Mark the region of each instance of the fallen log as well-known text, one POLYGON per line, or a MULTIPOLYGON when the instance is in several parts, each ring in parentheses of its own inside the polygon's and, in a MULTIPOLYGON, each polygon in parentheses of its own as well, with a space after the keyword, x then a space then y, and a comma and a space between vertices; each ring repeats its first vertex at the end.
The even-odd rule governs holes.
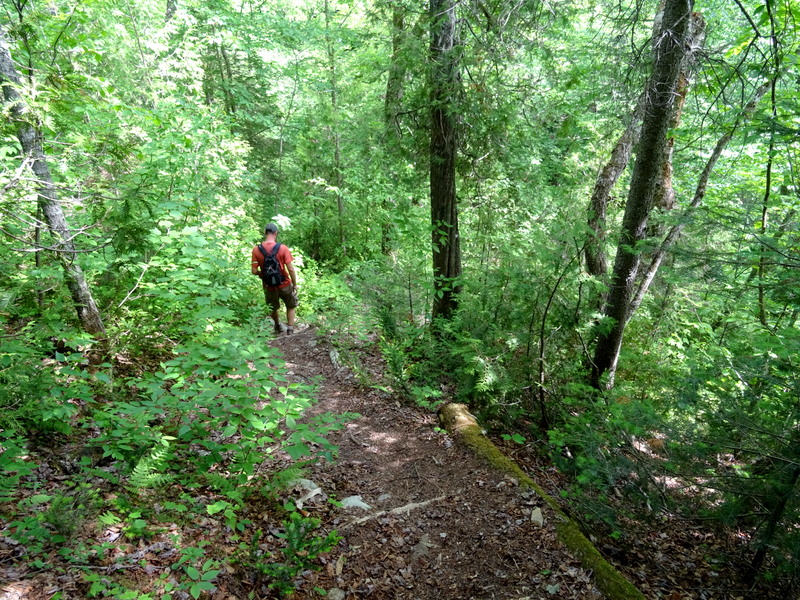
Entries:
POLYGON ((514 477, 519 481, 520 486, 534 490, 556 515, 556 528, 559 538, 573 553, 580 561, 584 568, 593 572, 593 577, 598 589, 610 600, 645 600, 645 596, 602 556, 593 544, 580 530, 577 524, 565 514, 554 499, 550 496, 513 461, 501 452, 486 436, 475 418, 464 404, 451 403, 441 406, 438 412, 440 422, 445 429, 497 469, 514 477))

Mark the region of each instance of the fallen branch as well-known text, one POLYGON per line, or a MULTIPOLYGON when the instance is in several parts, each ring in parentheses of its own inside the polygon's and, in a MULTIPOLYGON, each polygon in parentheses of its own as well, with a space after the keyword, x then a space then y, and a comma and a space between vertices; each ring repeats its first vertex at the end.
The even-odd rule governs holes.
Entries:
POLYGON ((346 524, 339 529, 344 529, 353 525, 357 525, 388 514, 400 515, 409 513, 413 510, 427 506, 430 504, 444 500, 448 496, 444 495, 417 503, 410 503, 393 509, 380 511, 376 513, 357 519, 346 524))

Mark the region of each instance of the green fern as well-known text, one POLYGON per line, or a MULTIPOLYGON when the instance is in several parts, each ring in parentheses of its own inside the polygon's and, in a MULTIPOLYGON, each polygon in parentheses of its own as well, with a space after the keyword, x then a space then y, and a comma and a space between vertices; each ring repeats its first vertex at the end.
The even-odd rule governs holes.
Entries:
POLYGON ((166 467, 169 450, 169 446, 160 446, 153 449, 150 454, 142 457, 134 468, 129 479, 128 488, 134 491, 138 490, 163 486, 174 479, 172 475, 162 472, 166 467))
POLYGON ((223 494, 234 490, 236 486, 231 480, 224 476, 214 472, 205 473, 205 478, 211 487, 223 493, 223 494))
POLYGON ((114 526, 122 522, 122 520, 112 512, 108 511, 98 517, 98 521, 103 525, 110 527, 114 526))
POLYGON ((270 478, 265 483, 262 488, 262 495, 269 497, 275 496, 280 492, 288 488, 305 474, 305 469, 299 466, 293 465, 285 469, 270 474, 270 478))

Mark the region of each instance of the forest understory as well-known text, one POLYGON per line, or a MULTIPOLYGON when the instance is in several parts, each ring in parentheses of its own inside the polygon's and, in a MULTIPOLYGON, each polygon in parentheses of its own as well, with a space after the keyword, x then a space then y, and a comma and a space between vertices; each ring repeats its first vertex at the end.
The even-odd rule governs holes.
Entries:
MULTIPOLYGON (((336 349, 310 327, 292 335, 275 337, 270 343, 284 354, 289 381, 318 383, 318 401, 305 417, 331 412, 351 415, 342 429, 327 436, 337 447, 334 460, 311 461, 300 474, 290 457, 279 451, 258 468, 295 473, 293 480, 271 495, 250 495, 241 517, 261 526, 267 535, 253 537, 251 528, 230 528, 219 513, 160 523, 159 527, 137 533, 130 523, 102 524, 102 519, 85 519, 78 499, 63 508, 61 518, 78 519, 68 544, 73 547, 107 545, 103 560, 77 568, 69 556, 59 557, 56 544, 39 566, 27 559, 27 549, 12 537, 0 537, 0 600, 73 600, 90 597, 139 598, 207 598, 230 600, 278 598, 474 599, 602 599, 589 572, 570 553, 556 535, 554 514, 534 492, 521 488, 517 480, 494 469, 439 427, 435 414, 401 402, 383 386, 366 386, 340 358, 336 349), (294 539, 294 552, 310 560, 282 573, 258 567, 252 557, 262 556, 262 565, 288 558, 287 546, 292 544, 285 505, 289 502, 304 517, 318 520, 317 527, 294 539), (192 564, 178 548, 201 548, 207 569, 182 570, 181 565, 192 564), (335 531, 336 539, 327 552, 312 551, 313 542, 335 531), (189 585, 198 581, 209 583, 202 590, 189 585)), ((648 520, 620 518, 621 530, 616 537, 588 534, 598 548, 647 598, 674 600, 786 599, 786 591, 763 583, 749 589, 742 580, 744 539, 734 531, 710 530, 703 524, 659 514, 648 520)), ((34 502, 36 493, 57 496, 70 478, 70 456, 81 441, 55 437, 39 440, 32 457, 39 465, 24 492, 12 500, 17 505, 34 502)), ((555 498, 570 488, 570 481, 530 446, 497 436, 492 440, 555 498)), ((367 342, 358 349, 358 363, 375 383, 385 380, 383 361, 374 344, 367 342)), ((180 494, 173 488, 142 490, 142 499, 158 508, 180 494)), ((208 504, 220 498, 213 491, 184 489, 183 499, 208 504)), ((101 478, 87 480, 94 492, 109 500, 117 491, 101 478)), ((614 509, 625 513, 623 498, 616 498, 614 509)))
POLYGON ((664 600, 795 600, 800 598, 800 236, 800 3, 796 0, 518 0, 0 0, 0 571, 0 600, 348 598, 590 599, 608 591, 602 573, 609 560, 645 598, 664 600), (498 473, 466 449, 481 434, 447 433, 435 416, 440 406, 466 405, 494 443, 517 462, 498 473), (314 326, 276 339, 264 311, 279 280, 287 314, 297 294, 297 320, 314 326), (565 549, 586 535, 605 558, 588 567, 565 549), (525 472, 559 502, 541 502, 525 472))

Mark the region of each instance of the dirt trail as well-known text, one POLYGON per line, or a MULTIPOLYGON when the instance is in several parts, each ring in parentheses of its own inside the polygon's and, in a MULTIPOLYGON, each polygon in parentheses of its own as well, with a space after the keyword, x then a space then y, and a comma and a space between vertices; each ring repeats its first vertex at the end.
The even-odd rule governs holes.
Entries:
POLYGON ((504 478, 437 429, 436 415, 398 404, 387 393, 359 387, 348 368, 332 364, 330 348, 310 328, 290 336, 281 336, 271 342, 284 353, 292 380, 305 382, 321 376, 320 400, 313 412, 356 412, 363 415, 329 437, 340 449, 337 462, 317 464, 306 476, 323 491, 304 502, 304 509, 344 537, 326 557, 323 570, 307 576, 302 597, 320 597, 311 591, 316 586, 329 592, 327 598, 423 599, 588 599, 601 598, 589 575, 556 537, 552 512, 534 493, 521 489, 513 479, 504 478), (332 508, 325 497, 364 503, 368 507, 332 508), (530 518, 538 507, 545 521, 541 527, 530 518))

